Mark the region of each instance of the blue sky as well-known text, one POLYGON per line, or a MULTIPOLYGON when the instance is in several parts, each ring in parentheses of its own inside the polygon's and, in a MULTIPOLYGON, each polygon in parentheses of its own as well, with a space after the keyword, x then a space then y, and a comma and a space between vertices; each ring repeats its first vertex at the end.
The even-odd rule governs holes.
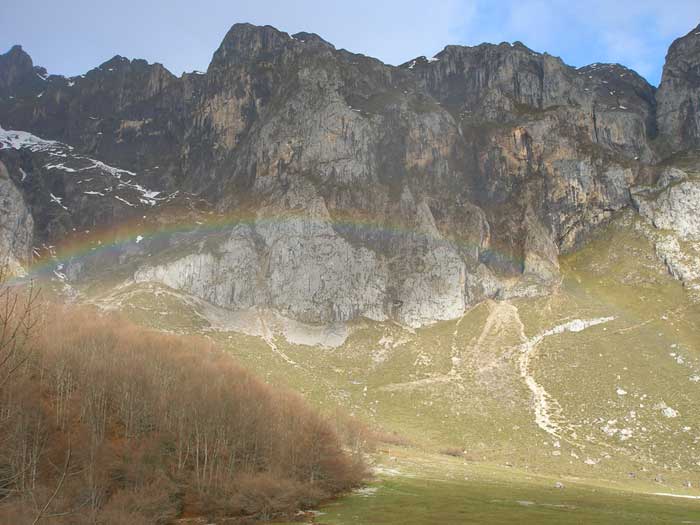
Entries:
POLYGON ((636 70, 654 84, 658 84, 667 48, 675 38, 685 34, 700 23, 700 0, 432 0, 354 0, 350 1, 272 0, 75 0, 27 0, 12 2, 2 0, 0 4, 0 18, 3 28, 0 34, 0 53, 19 43, 33 56, 35 64, 44 66, 52 73, 70 75, 83 73, 117 54, 160 62, 176 74, 193 70, 205 70, 214 52, 231 24, 242 21, 272 25, 290 33, 304 30, 317 33, 339 47, 377 57, 387 63, 398 64, 420 55, 431 56, 448 44, 474 45, 483 42, 521 41, 533 49, 562 57, 569 64, 579 66, 595 62, 619 62, 636 70))

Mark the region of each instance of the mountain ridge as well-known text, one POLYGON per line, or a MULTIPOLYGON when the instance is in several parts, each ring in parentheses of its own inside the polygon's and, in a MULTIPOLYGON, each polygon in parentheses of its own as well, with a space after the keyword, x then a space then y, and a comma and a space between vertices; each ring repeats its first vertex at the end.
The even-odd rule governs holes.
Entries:
MULTIPOLYGON (((416 59, 396 67, 334 47, 320 37, 305 32, 291 36, 272 27, 236 23, 224 37, 205 74, 173 75, 160 64, 116 56, 80 77, 42 77, 21 48, 3 56, 0 69, 0 122, 4 128, 21 130, 72 145, 76 153, 130 173, 128 183, 160 195, 191 194, 217 214, 251 216, 251 224, 230 229, 231 238, 213 249, 171 236, 166 244, 185 253, 182 259, 139 267, 132 275, 156 279, 230 309, 265 307, 306 323, 335 323, 362 317, 396 320, 414 326, 454 317, 484 298, 547 294, 559 283, 558 255, 575 249, 618 212, 634 205, 631 187, 654 184, 666 169, 659 161, 699 144, 695 137, 693 71, 656 89, 636 73, 620 65, 596 64, 575 69, 556 57, 535 52, 521 44, 447 46, 431 60, 416 59), (686 117, 658 121, 658 96, 665 106, 686 117), (315 268, 320 278, 308 280, 308 268, 315 268)), ((36 230, 34 244, 50 244, 87 230, 111 227, 123 220, 159 222, 162 204, 147 205, 147 212, 106 185, 81 192, 73 174, 87 167, 82 163, 57 169, 50 153, 22 154, 21 149, 4 148, 0 158, 30 205, 35 224, 52 225, 36 230), (31 189, 36 180, 50 181, 53 191, 31 189), (47 169, 62 176, 47 178, 47 169)), ((700 41, 693 31, 673 44, 668 76, 674 69, 673 57, 700 41)), ((69 274, 79 279, 90 275, 86 261, 75 261, 69 274)), ((191 206, 175 197, 167 206, 191 206)))

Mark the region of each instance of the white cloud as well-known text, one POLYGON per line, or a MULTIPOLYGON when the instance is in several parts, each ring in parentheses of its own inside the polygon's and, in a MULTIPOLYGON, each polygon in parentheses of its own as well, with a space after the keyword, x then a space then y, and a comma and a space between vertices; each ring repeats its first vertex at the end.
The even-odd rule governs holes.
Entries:
POLYGON ((580 66, 593 62, 618 62, 634 69, 654 82, 658 80, 667 49, 672 40, 685 34, 700 21, 700 2, 696 0, 668 0, 661 2, 653 0, 585 0, 574 2, 567 0, 504 0, 497 3, 486 0, 475 0, 469 3, 476 12, 468 27, 463 28, 462 41, 471 45, 483 41, 520 40, 532 48, 560 56, 573 65, 580 66))

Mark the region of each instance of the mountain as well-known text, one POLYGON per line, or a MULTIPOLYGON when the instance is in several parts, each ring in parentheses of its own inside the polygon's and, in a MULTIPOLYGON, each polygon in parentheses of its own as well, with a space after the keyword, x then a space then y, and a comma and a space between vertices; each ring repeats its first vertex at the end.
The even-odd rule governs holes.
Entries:
POLYGON ((382 482, 328 508, 324 521, 390 523, 409 506, 425 506, 432 517, 417 522, 461 522, 464 500, 487 521, 521 521, 521 511, 545 522, 668 522, 700 518, 692 500, 668 503, 668 495, 698 498, 700 334, 700 89, 698 69, 700 26, 671 44, 659 89, 622 64, 596 64, 577 69, 517 42, 448 47, 432 58, 418 57, 397 67, 340 49, 311 33, 286 34, 271 27, 237 23, 226 35, 206 71, 174 76, 161 65, 117 56, 79 77, 48 76, 18 45, 0 58, 0 250, 53 295, 119 312, 140 324, 171 332, 203 335, 270 383, 289 385, 327 413, 340 408, 388 434, 373 460, 382 482))
MULTIPOLYGON (((206 72, 173 76, 162 65, 117 56, 79 77, 47 76, 18 45, 0 58, 0 123, 5 130, 21 130, 29 142, 11 141, 13 131, 3 131, 2 160, 31 212, 35 226, 34 246, 87 242, 109 244, 116 238, 95 239, 85 232, 106 231, 126 222, 144 230, 143 243, 121 246, 117 260, 134 262, 133 279, 159 281, 231 310, 264 308, 307 323, 338 323, 360 318, 397 321, 414 327, 456 317, 480 300, 545 294, 560 281, 557 257, 580 246, 618 211, 633 205, 631 187, 654 183, 664 173, 663 157, 697 146, 697 77, 693 72, 699 38, 697 29, 672 44, 659 91, 634 72, 617 64, 598 64, 576 69, 549 55, 536 53, 519 43, 471 47, 449 46, 430 60, 423 56, 397 67, 336 48, 318 36, 305 33, 290 36, 269 26, 234 25, 216 51, 206 72), (51 141, 53 149, 35 146, 51 141)), ((98 256, 64 261, 70 279, 87 278, 106 263, 98 256)))

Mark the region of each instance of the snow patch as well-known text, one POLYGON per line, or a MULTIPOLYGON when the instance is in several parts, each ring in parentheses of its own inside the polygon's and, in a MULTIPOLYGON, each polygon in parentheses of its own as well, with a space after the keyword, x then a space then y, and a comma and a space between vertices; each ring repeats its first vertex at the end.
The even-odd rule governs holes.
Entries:
POLYGON ((56 169, 71 173, 74 173, 78 171, 74 169, 69 167, 66 167, 64 163, 53 164, 49 163, 44 166, 46 170, 55 169, 56 169))
POLYGON ((0 127, 0 149, 21 149, 26 148, 33 152, 50 151, 58 147, 71 148, 56 141, 46 140, 24 131, 6 130, 0 127))
POLYGON ((131 203, 119 196, 115 196, 114 198, 127 205, 130 207, 134 207, 135 205, 131 203))
POLYGON ((373 496, 377 493, 378 489, 377 487, 361 487, 363 488, 356 489, 353 493, 363 497, 369 497, 373 496))
POLYGON ((686 495, 681 494, 665 493, 652 493, 652 495, 658 496, 671 497, 678 498, 693 499, 700 500, 700 496, 686 495))
MULTIPOLYGON (((69 173, 76 173, 95 169, 110 175, 118 180, 120 186, 128 188, 139 193, 139 199, 140 203, 152 206, 162 199, 161 192, 150 190, 126 178, 138 176, 134 172, 124 169, 111 166, 103 162, 81 155, 65 153, 72 151, 72 147, 57 141, 43 139, 28 132, 12 130, 6 130, 0 127, 0 149, 28 149, 33 152, 45 152, 54 157, 67 158, 87 164, 79 168, 66 167, 65 162, 49 162, 43 167, 48 170, 59 170, 69 173)), ((135 205, 119 197, 123 203, 133 207, 135 205)), ((99 192, 84 192, 88 194, 103 195, 99 192)))
POLYGON ((677 415, 679 415, 677 411, 670 407, 666 407, 662 409, 662 413, 665 417, 670 418, 674 418, 679 416, 677 415))
POLYGON ((373 473, 376 475, 383 475, 387 476, 394 477, 402 475, 402 473, 398 469, 386 467, 380 465, 373 468, 373 473))
POLYGON ((50 193, 50 198, 51 202, 53 202, 57 204, 62 208, 68 212, 68 208, 64 205, 62 203, 63 198, 55 196, 53 193, 50 193))

